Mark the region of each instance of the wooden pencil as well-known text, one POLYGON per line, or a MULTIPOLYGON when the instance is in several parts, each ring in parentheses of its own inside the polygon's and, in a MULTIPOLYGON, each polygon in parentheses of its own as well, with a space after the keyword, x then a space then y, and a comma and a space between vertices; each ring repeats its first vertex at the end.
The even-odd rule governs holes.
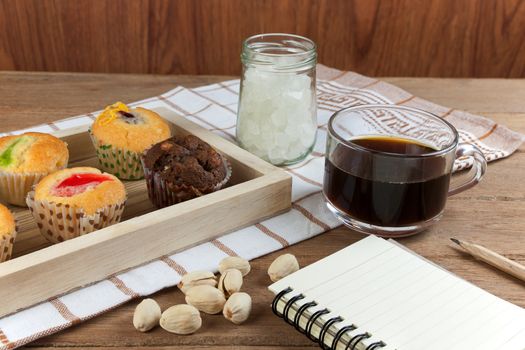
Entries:
POLYGON ((525 267, 517 262, 509 259, 480 245, 467 242, 459 240, 454 238, 450 238, 452 242, 458 245, 475 258, 488 264, 521 280, 521 281, 525 281, 525 267))

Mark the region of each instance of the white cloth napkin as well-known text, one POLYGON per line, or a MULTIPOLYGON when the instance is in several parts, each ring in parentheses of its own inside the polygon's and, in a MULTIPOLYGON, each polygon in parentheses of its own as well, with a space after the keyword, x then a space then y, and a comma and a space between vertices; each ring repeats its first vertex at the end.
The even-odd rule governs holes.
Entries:
MULTIPOLYGON (((319 130, 314 152, 301 164, 286 168, 293 177, 292 210, 288 212, 171 256, 164 256, 153 262, 27 309, 0 319, 0 350, 16 348, 42 337, 52 334, 113 309, 134 298, 148 295, 177 284, 185 272, 195 270, 215 270, 220 260, 229 255, 238 255, 250 260, 312 237, 339 225, 338 221, 326 208, 321 194, 326 136, 326 123, 333 112, 347 106, 369 103, 406 104, 437 112, 441 111, 460 131, 463 141, 474 143, 484 151, 490 161, 510 155, 523 142, 524 137, 485 118, 439 106, 415 97, 389 84, 349 72, 342 72, 320 66, 318 72, 319 130)), ((178 87, 159 96, 128 104, 146 108, 167 107, 196 123, 234 142, 239 85, 238 79, 192 89, 178 87)), ((33 131, 49 132, 92 123, 96 116, 95 112, 29 129, 33 131)), ((468 167, 468 163, 457 164, 456 168, 468 167)), ((13 134, 29 131, 21 130, 13 134)))

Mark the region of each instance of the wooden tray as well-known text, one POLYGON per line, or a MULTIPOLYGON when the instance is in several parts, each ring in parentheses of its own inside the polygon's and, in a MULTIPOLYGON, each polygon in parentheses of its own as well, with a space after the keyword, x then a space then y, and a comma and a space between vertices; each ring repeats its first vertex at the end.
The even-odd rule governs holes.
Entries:
MULTIPOLYGON (((290 209, 291 203, 291 177, 285 172, 263 161, 224 139, 175 114, 168 109, 158 108, 157 112, 173 124, 174 133, 193 134, 206 141, 229 159, 232 165, 233 173, 228 187, 214 193, 169 207, 156 210, 148 199, 145 180, 125 182, 128 193, 128 200, 121 223, 56 245, 50 245, 41 235, 28 209, 14 208, 19 232, 14 249, 14 259, 0 264, 0 317, 78 288, 104 279, 117 273, 153 260, 161 256, 177 252, 290 209)), ((70 152, 70 166, 99 166, 87 130, 85 126, 54 133, 68 143, 70 152)))

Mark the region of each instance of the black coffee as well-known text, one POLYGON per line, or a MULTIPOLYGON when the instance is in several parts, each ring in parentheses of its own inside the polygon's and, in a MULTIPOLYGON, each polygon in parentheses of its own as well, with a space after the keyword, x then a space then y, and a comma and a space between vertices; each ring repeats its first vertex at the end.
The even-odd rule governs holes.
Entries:
MULTIPOLYGON (((337 160, 337 165, 327 158, 325 165, 324 192, 330 202, 341 211, 360 221, 379 226, 406 226, 431 219, 438 215, 444 208, 447 197, 450 177, 450 173, 428 179, 424 181, 400 183, 380 181, 374 179, 373 172, 370 178, 359 177, 342 170, 341 168, 349 169, 351 160, 345 153, 348 149, 339 145, 333 152, 331 159, 337 160)), ((371 150, 407 155, 421 155, 437 151, 429 146, 405 139, 386 137, 372 137, 352 140, 353 143, 371 150)), ((429 162, 426 166, 438 166, 443 164, 429 162)), ((440 169, 436 169, 437 174, 443 173, 440 169)))

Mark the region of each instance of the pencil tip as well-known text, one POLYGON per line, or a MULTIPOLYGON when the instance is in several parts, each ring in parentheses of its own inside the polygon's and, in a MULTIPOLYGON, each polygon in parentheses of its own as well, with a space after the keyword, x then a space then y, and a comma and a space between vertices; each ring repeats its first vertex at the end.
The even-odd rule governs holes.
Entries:
POLYGON ((458 245, 462 245, 461 244, 459 240, 454 238, 450 238, 451 241, 458 245))

